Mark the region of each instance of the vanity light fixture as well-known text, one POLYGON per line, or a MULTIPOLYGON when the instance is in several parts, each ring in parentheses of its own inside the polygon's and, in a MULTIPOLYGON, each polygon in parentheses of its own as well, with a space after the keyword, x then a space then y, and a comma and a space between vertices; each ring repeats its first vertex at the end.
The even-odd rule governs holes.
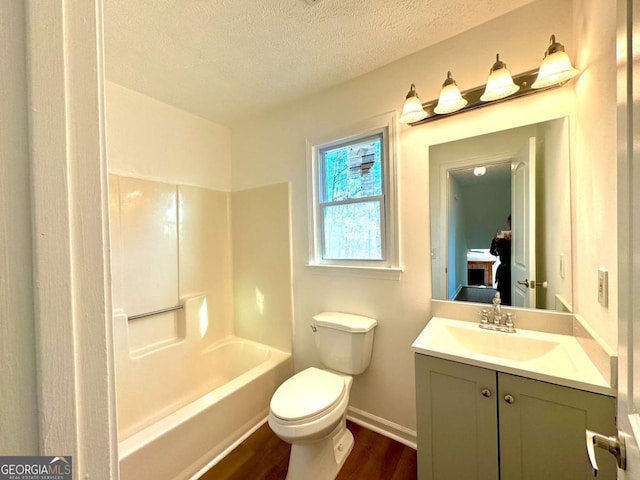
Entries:
POLYGON ((461 92, 451 76, 451 72, 447 72, 447 78, 443 84, 439 97, 423 104, 419 100, 414 83, 407 95, 399 121, 414 126, 488 105, 494 103, 505 101, 563 85, 579 73, 572 65, 563 45, 555 41, 555 35, 551 35, 550 44, 545 53, 544 58, 539 68, 531 70, 512 76, 497 54, 486 84, 461 92))
POLYGON ((474 168, 473 172, 475 176, 482 176, 486 174, 486 167, 482 166, 480 167, 478 167, 474 168))
POLYGON ((571 61, 562 44, 556 42, 555 35, 551 35, 550 40, 550 44, 541 63, 536 81, 530 87, 536 89, 563 83, 576 76, 580 72, 572 66, 571 61))
POLYGON ((404 102, 402 114, 398 121, 404 123, 412 123, 417 122, 426 118, 428 114, 424 110, 415 88, 415 84, 411 84, 410 91, 407 93, 405 102, 404 102))
POLYGON ((468 101, 462 97, 461 93, 450 71, 448 71, 440 93, 438 103, 434 110, 435 114, 445 114, 454 112, 461 109, 467 105, 468 101))
POLYGON ((490 74, 483 94, 480 98, 481 101, 485 102, 497 100, 505 98, 517 92, 520 88, 520 86, 514 83, 512 76, 505 63, 501 61, 498 54, 496 54, 496 60, 490 70, 490 74))

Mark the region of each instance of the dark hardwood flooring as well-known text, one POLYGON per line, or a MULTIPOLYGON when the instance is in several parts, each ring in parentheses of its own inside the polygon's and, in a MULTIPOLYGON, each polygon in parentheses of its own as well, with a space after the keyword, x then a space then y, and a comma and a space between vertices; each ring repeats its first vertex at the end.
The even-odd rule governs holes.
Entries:
MULTIPOLYGON (((348 421, 348 427, 354 435, 355 443, 352 451, 338 475, 337 480, 412 480, 417 478, 417 460, 416 451, 398 442, 348 421)), ((202 476, 199 480, 284 480, 286 473, 291 446, 278 438, 266 423, 261 427, 216 465, 202 476)))

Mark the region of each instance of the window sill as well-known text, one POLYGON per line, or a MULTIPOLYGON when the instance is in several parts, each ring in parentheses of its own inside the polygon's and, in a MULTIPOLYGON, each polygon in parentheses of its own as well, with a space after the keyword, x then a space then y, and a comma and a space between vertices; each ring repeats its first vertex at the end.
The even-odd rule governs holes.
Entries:
POLYGON ((320 274, 346 276, 357 277, 364 277, 387 280, 400 280, 401 276, 403 272, 403 268, 399 267, 377 267, 355 266, 329 265, 317 264, 307 264, 306 266, 314 273, 320 274))

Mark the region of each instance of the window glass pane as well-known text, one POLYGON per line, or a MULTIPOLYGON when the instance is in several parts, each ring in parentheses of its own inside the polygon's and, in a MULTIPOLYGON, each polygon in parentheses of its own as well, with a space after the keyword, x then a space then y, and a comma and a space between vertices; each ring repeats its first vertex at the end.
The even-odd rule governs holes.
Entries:
POLYGON ((382 182, 381 137, 380 136, 360 142, 322 151, 325 194, 324 202, 328 202, 382 195, 382 182))
POLYGON ((324 217, 324 259, 332 259, 382 260, 382 243, 380 211, 380 202, 376 201, 336 205, 323 207, 324 217))

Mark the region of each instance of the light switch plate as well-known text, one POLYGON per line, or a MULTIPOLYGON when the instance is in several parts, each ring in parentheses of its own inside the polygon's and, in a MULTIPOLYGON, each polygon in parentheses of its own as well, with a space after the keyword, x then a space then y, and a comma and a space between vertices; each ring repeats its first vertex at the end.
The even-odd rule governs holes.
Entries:
POLYGON ((607 270, 603 269, 598 269, 598 301, 602 306, 606 307, 608 303, 608 274, 607 270))

